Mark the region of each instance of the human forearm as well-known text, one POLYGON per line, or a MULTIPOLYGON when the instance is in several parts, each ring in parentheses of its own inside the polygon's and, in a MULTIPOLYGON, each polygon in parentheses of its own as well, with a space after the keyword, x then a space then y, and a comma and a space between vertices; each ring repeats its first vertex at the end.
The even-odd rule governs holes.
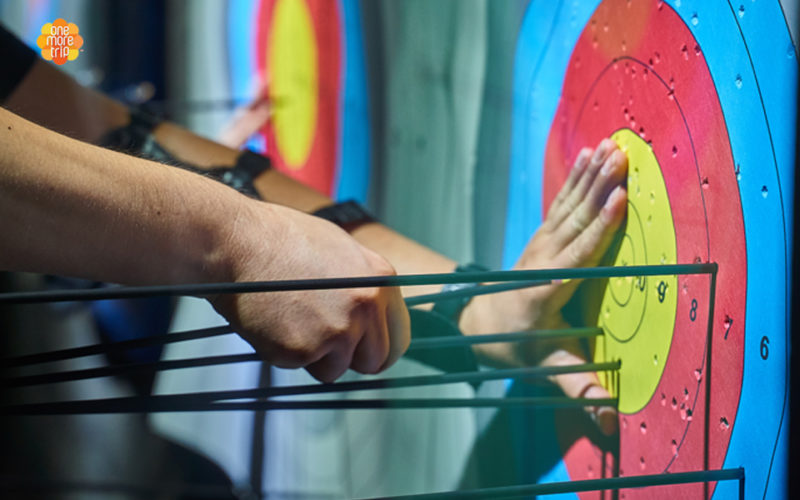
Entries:
MULTIPOLYGON (((42 61, 37 62, 6 103, 8 108, 29 120, 83 141, 96 142, 111 129, 126 125, 129 119, 126 106, 97 92, 80 85, 69 76, 53 66, 42 61)), ((371 223, 361 226, 352 233, 358 242, 387 258, 400 273, 451 272, 456 263, 442 255, 401 235, 381 224, 371 223)), ((163 121, 153 132, 158 143, 178 160, 203 168, 233 165, 240 151, 199 136, 173 123, 163 121)), ((254 186, 263 200, 311 213, 332 203, 330 198, 276 170, 268 170, 254 180, 254 186)), ((436 292, 438 287, 414 287, 403 290, 405 295, 436 292)))
POLYGON ((126 106, 96 91, 81 85, 70 76, 44 60, 38 59, 30 70, 3 104, 5 108, 26 119, 47 128, 76 139, 87 142, 95 143, 109 130, 123 126, 128 122, 128 112, 126 106))
POLYGON ((219 252, 230 231, 230 222, 236 220, 239 194, 208 179, 158 164, 95 147, 60 135, 33 124, 3 109, 0 113, 3 155, 0 159, 0 212, 7 234, 0 242, 0 266, 7 270, 31 270, 135 284, 227 280, 224 258, 219 252))
MULTIPOLYGON (((395 272, 383 258, 365 249, 332 223, 289 209, 256 201, 203 176, 85 144, 44 129, 0 107, 0 215, 5 231, 0 241, 0 269, 45 272, 132 284, 162 284, 213 281, 254 281, 296 278, 389 275, 395 272)), ((333 381, 348 368, 372 374, 392 364, 409 346, 409 318, 399 291, 393 288, 352 289, 262 294, 223 295, 211 298, 213 304, 259 352, 266 361, 284 367, 306 367, 311 374, 323 381, 333 381)))

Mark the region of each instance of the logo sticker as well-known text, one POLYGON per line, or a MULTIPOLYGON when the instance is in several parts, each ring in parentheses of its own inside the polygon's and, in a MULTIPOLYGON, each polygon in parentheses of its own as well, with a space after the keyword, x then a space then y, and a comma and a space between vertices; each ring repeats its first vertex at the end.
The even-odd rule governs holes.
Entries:
POLYGON ((41 34, 37 40, 37 44, 41 50, 41 54, 44 59, 53 62, 58 65, 63 65, 67 60, 72 61, 76 59, 84 42, 79 33, 79 29, 77 25, 73 23, 69 23, 60 17, 53 22, 44 24, 41 29, 41 34))

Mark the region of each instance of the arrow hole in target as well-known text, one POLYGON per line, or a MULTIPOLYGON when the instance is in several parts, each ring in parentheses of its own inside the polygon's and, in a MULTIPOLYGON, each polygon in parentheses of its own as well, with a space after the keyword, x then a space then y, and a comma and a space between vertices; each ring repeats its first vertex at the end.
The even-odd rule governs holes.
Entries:
POLYGON ((723 320, 724 334, 724 339, 727 340, 730 332, 730 330, 734 322, 733 318, 731 317, 727 314, 725 314, 724 321, 723 320))

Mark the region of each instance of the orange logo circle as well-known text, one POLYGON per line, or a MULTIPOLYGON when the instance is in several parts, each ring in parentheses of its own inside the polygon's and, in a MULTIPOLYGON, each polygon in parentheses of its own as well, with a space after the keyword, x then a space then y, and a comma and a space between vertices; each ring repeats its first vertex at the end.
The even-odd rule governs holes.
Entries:
POLYGON ((44 59, 53 62, 58 65, 62 65, 68 60, 75 60, 79 54, 79 50, 83 45, 84 41, 80 35, 78 26, 73 23, 67 23, 64 19, 60 18, 51 23, 47 23, 42 26, 41 33, 37 40, 37 44, 41 50, 41 54, 44 59))

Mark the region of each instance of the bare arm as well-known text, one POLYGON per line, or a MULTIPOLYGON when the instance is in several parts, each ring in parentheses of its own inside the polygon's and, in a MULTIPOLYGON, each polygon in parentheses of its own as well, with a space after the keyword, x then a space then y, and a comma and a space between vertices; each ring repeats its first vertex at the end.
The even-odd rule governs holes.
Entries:
MULTIPOLYGON (((6 108, 34 122, 86 142, 95 142, 108 130, 125 125, 128 121, 128 110, 124 105, 99 93, 81 86, 70 77, 45 61, 37 61, 32 69, 5 103, 6 108)), ((455 267, 455 262, 419 244, 380 224, 373 223, 360 226, 352 234, 357 241, 386 258, 400 274, 418 273, 449 272, 455 267)), ((178 159, 203 168, 234 164, 238 151, 197 135, 173 123, 164 122, 153 131, 157 140, 164 148, 178 159)), ((277 171, 271 169, 255 179, 255 186, 263 200, 309 213, 332 203, 328 197, 277 171)), ((403 289, 404 295, 411 295, 436 292, 439 288, 422 286, 403 289)))
POLYGON ((95 143, 109 130, 126 125, 129 120, 128 112, 126 107, 101 93, 82 86, 68 75, 41 59, 37 59, 33 66, 2 105, 9 110, 22 117, 37 124, 73 138, 86 142, 95 143))
POLYGON ((135 284, 226 280, 230 275, 230 270, 219 250, 229 236, 224 228, 227 222, 236 218, 230 210, 207 210, 202 199, 221 208, 242 206, 233 192, 218 187, 200 177, 72 140, 32 124, 2 109, 2 141, 4 154, 0 160, 0 212, 8 231, 0 244, 3 269, 34 269, 45 272, 135 284))
MULTIPOLYGON (((0 107, 0 220, 4 221, 4 236, 0 241, 0 269, 43 272, 132 284, 155 284, 266 280, 316 277, 386 275, 394 273, 390 265, 375 253, 367 250, 334 225, 287 208, 252 200, 225 186, 195 174, 89 145, 43 129, 0 107)), ((286 367, 306 367, 317 379, 332 381, 349 367, 369 374, 387 367, 403 353, 409 341, 407 312, 397 289, 361 289, 353 290, 279 293, 266 298, 261 294, 216 297, 211 302, 270 363, 286 367)))

